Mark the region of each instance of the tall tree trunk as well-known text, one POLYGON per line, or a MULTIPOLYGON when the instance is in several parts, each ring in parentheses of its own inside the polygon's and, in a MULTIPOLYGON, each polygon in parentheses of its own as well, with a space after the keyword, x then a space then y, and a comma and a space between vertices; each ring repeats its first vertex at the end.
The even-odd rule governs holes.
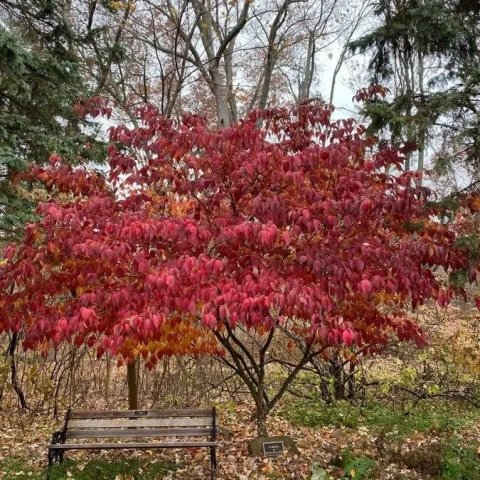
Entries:
MULTIPOLYGON (((412 116, 412 103, 414 91, 413 78, 413 72, 410 48, 407 49, 408 39, 404 39, 403 46, 404 46, 403 57, 403 68, 405 84, 405 94, 407 97, 407 106, 405 114, 408 121, 406 129, 406 139, 407 143, 412 143, 415 139, 415 132, 411 122, 412 116)), ((411 170, 411 153, 410 151, 406 153, 405 170, 411 170)))
POLYGON ((137 367, 138 359, 133 362, 127 364, 127 372, 128 394, 128 402, 130 410, 138 410, 138 382, 137 367))
POLYGON ((309 99, 314 70, 315 68, 315 59, 316 43, 315 32, 310 32, 309 37, 308 45, 307 56, 305 63, 305 68, 304 75, 300 82, 299 88, 298 101, 301 102, 309 99))
POLYGON ((232 123, 238 121, 238 110, 233 85, 234 74, 233 59, 233 55, 235 40, 233 40, 228 46, 225 51, 224 59, 225 63, 225 71, 226 83, 228 90, 228 99, 230 110, 230 117, 232 123))
MULTIPOLYGON (((330 92, 329 99, 329 105, 333 105, 334 103, 334 97, 336 85, 337 77, 343 65, 347 51, 347 44, 343 48, 340 55, 334 70, 334 72, 332 76, 330 92)), ((351 37, 351 35, 348 39, 349 42, 351 37)))
POLYGON ((271 82, 274 69, 278 60, 279 54, 277 36, 278 31, 284 23, 286 19, 289 5, 294 2, 292 0, 284 0, 279 9, 272 23, 269 34, 268 41, 268 47, 265 67, 264 68, 263 79, 258 106, 257 108, 261 110, 266 108, 271 87, 271 82))
POLYGON ((359 26, 372 7, 373 3, 368 1, 364 1, 362 6, 358 12, 356 19, 352 26, 351 30, 345 40, 344 45, 340 54, 336 65, 334 71, 332 78, 330 90, 329 100, 329 104, 332 105, 334 104, 334 97, 336 85, 337 78, 340 71, 346 58, 346 56, 349 50, 349 45, 354 35, 357 31, 359 26))
POLYGON ((266 63, 264 70, 263 82, 260 94, 260 98, 258 104, 258 109, 262 110, 266 108, 271 85, 271 80, 274 68, 276 64, 278 57, 278 53, 275 46, 271 45, 273 46, 269 46, 266 63))
MULTIPOLYGON (((419 132, 418 137, 419 137, 418 144, 419 151, 418 156, 418 165, 417 169, 421 176, 419 182, 421 185, 423 174, 424 166, 425 150, 425 146, 427 134, 427 130, 425 126, 424 120, 420 118, 419 132)), ((418 52, 418 80, 420 95, 421 95, 420 102, 423 108, 424 102, 424 56, 422 52, 418 52)))
POLYGON ((230 107, 228 97, 228 89, 226 85, 220 83, 224 79, 220 76, 215 76, 216 79, 213 88, 213 92, 215 100, 217 116, 217 128, 224 128, 228 126, 232 123, 231 118, 230 111, 230 107))

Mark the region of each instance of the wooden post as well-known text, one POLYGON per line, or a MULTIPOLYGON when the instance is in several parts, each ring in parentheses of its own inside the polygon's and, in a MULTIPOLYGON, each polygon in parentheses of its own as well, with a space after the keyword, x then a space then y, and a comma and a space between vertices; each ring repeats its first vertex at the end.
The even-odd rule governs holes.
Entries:
POLYGON ((130 410, 138 410, 138 390, 137 365, 137 360, 127 364, 127 371, 128 393, 128 401, 130 410))

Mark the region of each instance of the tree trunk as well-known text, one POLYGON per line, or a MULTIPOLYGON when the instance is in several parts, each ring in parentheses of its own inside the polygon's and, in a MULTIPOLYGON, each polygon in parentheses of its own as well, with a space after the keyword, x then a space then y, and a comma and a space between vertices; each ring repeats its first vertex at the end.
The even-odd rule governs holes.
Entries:
POLYGON ((230 115, 231 123, 238 122, 238 112, 236 100, 233 85, 234 74, 233 59, 233 52, 235 43, 234 39, 228 46, 225 51, 224 59, 225 63, 225 72, 226 84, 228 91, 228 99, 230 111, 230 115))
POLYGON ((107 356, 106 365, 106 369, 105 390, 105 399, 107 408, 109 407, 110 403, 110 393, 111 373, 111 360, 110 356, 107 356))
POLYGON ((320 385, 321 397, 326 403, 328 405, 332 404, 333 402, 331 391, 329 384, 326 378, 322 376, 320 380, 320 385))
POLYGON ((256 410, 256 415, 257 433, 258 437, 268 437, 267 423, 267 419, 269 411, 268 407, 263 402, 259 402, 261 403, 257 403, 256 410))
POLYGON ((138 386, 137 363, 136 359, 134 362, 127 364, 127 371, 128 393, 128 402, 130 410, 138 410, 138 386))
POLYGON ((300 103, 310 98, 310 92, 315 66, 315 59, 316 41, 314 32, 310 32, 308 44, 307 58, 306 58, 304 75, 300 82, 299 88, 298 101, 300 103))
MULTIPOLYGON (((424 166, 425 150, 426 146, 427 130, 423 120, 421 118, 419 128, 419 137, 418 146, 419 150, 418 157, 418 165, 417 169, 421 176, 418 183, 421 185, 422 181, 424 166)), ((424 107, 424 58, 423 53, 419 52, 418 55, 418 81, 420 94, 421 96, 420 101, 423 109, 424 107)))
POLYGON ((16 366, 15 354, 18 343, 18 333, 13 333, 9 346, 8 351, 8 356, 10 361, 11 379, 12 386, 17 395, 22 409, 28 409, 28 405, 23 391, 20 386, 18 380, 16 366))
POLYGON ((267 396, 265 392, 265 350, 262 349, 259 356, 258 377, 258 390, 255 396, 256 412, 257 434, 260 437, 268 437, 267 425, 266 422, 271 409, 268 403, 267 396))
POLYGON ((273 73, 274 68, 277 61, 278 55, 276 48, 274 46, 270 46, 268 51, 266 64, 264 69, 264 73, 263 82, 260 94, 260 97, 258 105, 258 109, 263 110, 267 107, 267 103, 271 85, 271 81, 273 73))
POLYGON ((355 400, 357 396, 355 377, 355 365, 351 362, 350 361, 349 368, 349 373, 347 377, 347 383, 348 391, 347 396, 346 394, 348 400, 355 400))
POLYGON ((336 86, 337 77, 340 71, 344 61, 346 52, 347 51, 347 47, 345 46, 342 50, 342 51, 335 67, 334 72, 332 78, 329 99, 329 105, 333 105, 334 97, 335 90, 336 86))
POLYGON ((210 88, 214 97, 215 101, 217 117, 217 126, 219 129, 227 127, 232 123, 229 99, 229 92, 225 77, 221 72, 218 67, 216 67, 211 69, 212 82, 210 88))
POLYGON ((277 40, 277 35, 278 31, 284 23, 287 16, 287 11, 289 6, 292 2, 292 0, 284 0, 279 9, 271 25, 268 40, 268 47, 266 61, 263 74, 263 81, 260 93, 260 97, 258 105, 258 110, 264 110, 267 106, 268 98, 270 91, 273 72, 277 62, 279 54, 277 40))
POLYGON ((226 86, 220 85, 216 85, 214 95, 215 98, 217 115, 217 128, 225 128, 231 124, 230 110, 230 106, 228 100, 228 90, 226 86))
MULTIPOLYGON (((406 131, 406 140, 408 144, 415 140, 415 132, 411 122, 412 116, 412 103, 414 91, 413 78, 411 72, 413 76, 413 71, 411 71, 411 54, 407 48, 405 48, 407 44, 407 39, 404 39, 404 49, 403 54, 405 89, 405 94, 407 98, 408 105, 406 109, 405 115, 408 120, 406 131)), ((405 157, 405 170, 411 170, 411 159, 412 155, 410 151, 408 151, 405 157)))
POLYGON ((333 384, 334 396, 335 400, 345 400, 345 383, 344 379, 343 370, 339 356, 338 357, 338 353, 330 362, 330 372, 333 378, 333 384))

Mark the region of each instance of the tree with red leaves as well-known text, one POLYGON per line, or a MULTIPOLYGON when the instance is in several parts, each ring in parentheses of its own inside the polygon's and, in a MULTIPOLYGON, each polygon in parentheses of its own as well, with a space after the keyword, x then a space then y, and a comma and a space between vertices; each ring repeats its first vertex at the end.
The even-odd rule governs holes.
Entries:
POLYGON ((345 348, 372 352, 394 338, 424 344, 423 334, 407 312, 431 298, 443 304, 456 292, 441 285, 433 270, 439 266, 448 271, 468 269, 471 278, 476 277, 477 265, 471 264, 467 252, 456 245, 456 234, 438 221, 427 203, 430 192, 418 184, 415 172, 402 172, 403 152, 387 148, 373 154, 374 142, 353 119, 333 121, 328 107, 304 104, 294 110, 278 109, 252 114, 248 119, 225 129, 211 130, 199 116, 184 116, 180 123, 160 117, 156 108, 148 105, 139 111, 139 127, 117 126, 110 130, 108 178, 63 164, 60 159, 53 157, 49 168, 33 168, 29 175, 57 191, 61 196, 39 207, 40 221, 27 227, 24 244, 7 247, 0 280, 0 293, 0 330, 23 331, 26 348, 49 348, 65 341, 86 342, 101 354, 120 355, 130 362, 141 353, 152 366, 160 354, 178 352, 178 333, 162 341, 165 325, 173 321, 210 331, 218 340, 218 348, 199 335, 200 345, 184 345, 185 354, 194 349, 216 351, 221 346, 225 352, 220 358, 238 374, 252 396, 259 436, 267 435, 266 419, 303 367, 317 355, 328 356, 329 349, 345 348), (269 365, 283 365, 286 372, 279 384, 268 384, 269 365))

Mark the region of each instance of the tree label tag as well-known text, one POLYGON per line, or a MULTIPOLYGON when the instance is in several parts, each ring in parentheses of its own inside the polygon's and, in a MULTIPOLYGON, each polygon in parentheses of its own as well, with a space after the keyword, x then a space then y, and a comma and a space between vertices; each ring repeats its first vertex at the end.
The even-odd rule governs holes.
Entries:
POLYGON ((284 445, 283 441, 273 441, 271 442, 264 442, 263 444, 263 448, 264 456, 269 457, 276 457, 280 455, 284 452, 284 445))

